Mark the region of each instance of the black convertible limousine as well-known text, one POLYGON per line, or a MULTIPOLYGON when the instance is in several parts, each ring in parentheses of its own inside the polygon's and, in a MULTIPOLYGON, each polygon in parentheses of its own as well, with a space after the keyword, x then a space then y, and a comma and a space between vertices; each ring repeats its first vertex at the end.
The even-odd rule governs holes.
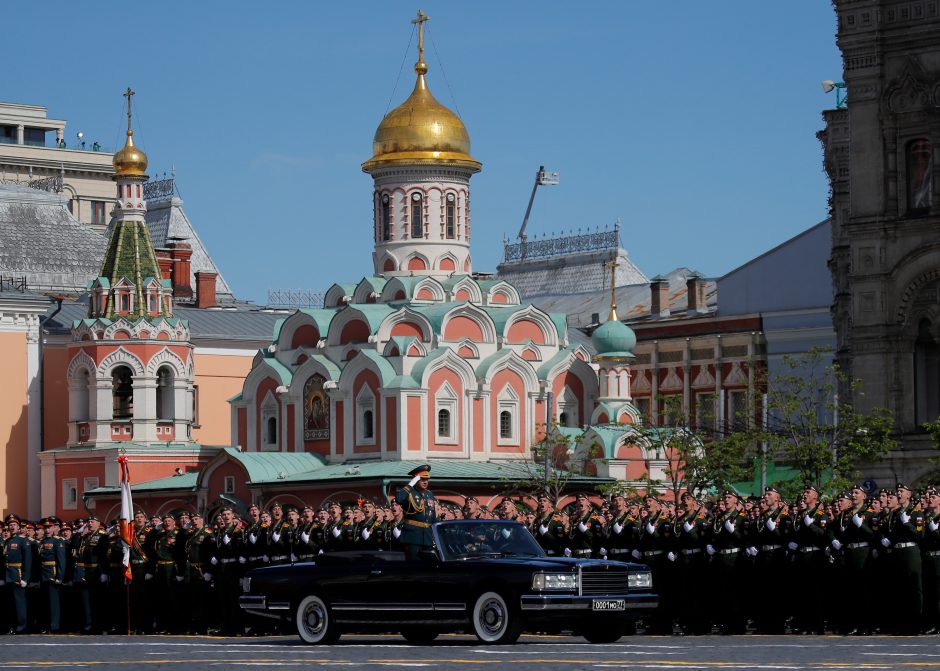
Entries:
POLYGON ((571 630, 595 643, 617 641, 635 620, 658 606, 648 566, 610 561, 546 556, 524 525, 516 522, 493 520, 451 520, 433 524, 435 548, 423 552, 420 560, 407 561, 401 552, 353 551, 322 554, 311 562, 251 569, 243 578, 240 605, 247 613, 294 621, 300 638, 308 644, 333 644, 344 632, 398 631, 409 643, 428 644, 443 632, 473 632, 483 643, 512 644, 524 630, 571 630))

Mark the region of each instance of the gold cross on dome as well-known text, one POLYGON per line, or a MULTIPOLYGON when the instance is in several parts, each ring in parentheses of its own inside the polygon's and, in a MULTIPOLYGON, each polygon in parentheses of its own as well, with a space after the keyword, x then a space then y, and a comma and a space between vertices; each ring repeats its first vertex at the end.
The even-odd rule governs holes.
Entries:
POLYGON ((423 53, 424 49, 423 42, 423 24, 428 21, 430 17, 424 14, 422 10, 419 10, 416 18, 411 20, 411 23, 418 26, 418 39, 419 61, 423 61, 423 53))
POLYGON ((131 122, 132 100, 132 96, 136 94, 129 86, 126 91, 122 96, 127 98, 127 106, 128 128, 128 132, 131 133, 131 122))
POLYGON ((610 270, 611 276, 611 295, 609 321, 618 321, 616 310, 615 294, 616 278, 615 274, 616 272, 616 268, 620 265, 618 262, 616 256, 612 259, 604 264, 610 270))

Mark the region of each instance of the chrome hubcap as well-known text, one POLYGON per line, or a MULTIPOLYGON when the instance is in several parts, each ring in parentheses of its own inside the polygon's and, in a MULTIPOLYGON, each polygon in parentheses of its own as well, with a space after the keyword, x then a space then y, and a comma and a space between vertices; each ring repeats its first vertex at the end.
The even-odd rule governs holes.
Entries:
POLYGON ((317 604, 311 604, 305 609, 303 618, 306 630, 312 635, 316 635, 320 634, 323 628, 325 620, 325 615, 322 608, 317 604))
POLYGON ((498 634, 502 630, 505 619, 505 613, 502 605, 498 600, 490 599, 485 602, 482 607, 480 613, 480 623, 483 630, 488 634, 493 635, 498 634))

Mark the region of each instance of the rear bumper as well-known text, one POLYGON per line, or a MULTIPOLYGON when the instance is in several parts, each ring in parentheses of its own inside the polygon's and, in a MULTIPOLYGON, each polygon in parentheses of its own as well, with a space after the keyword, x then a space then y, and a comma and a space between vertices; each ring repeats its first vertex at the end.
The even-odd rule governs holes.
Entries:
POLYGON ((593 602, 598 599, 609 600, 617 600, 624 599, 624 611, 599 611, 613 614, 620 613, 638 613, 655 609, 658 605, 658 596, 651 593, 636 594, 595 596, 582 596, 566 594, 544 594, 522 595, 520 609, 530 613, 544 613, 564 611, 593 611, 593 602))

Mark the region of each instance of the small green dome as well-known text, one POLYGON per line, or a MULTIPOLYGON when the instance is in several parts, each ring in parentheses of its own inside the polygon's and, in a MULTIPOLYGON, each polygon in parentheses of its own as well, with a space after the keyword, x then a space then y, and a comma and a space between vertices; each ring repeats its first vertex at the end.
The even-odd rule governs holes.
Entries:
POLYGON ((597 351, 597 358, 634 358, 633 350, 636 344, 636 337, 632 329, 624 323, 617 320, 612 320, 606 322, 596 329, 591 336, 593 345, 597 351))

